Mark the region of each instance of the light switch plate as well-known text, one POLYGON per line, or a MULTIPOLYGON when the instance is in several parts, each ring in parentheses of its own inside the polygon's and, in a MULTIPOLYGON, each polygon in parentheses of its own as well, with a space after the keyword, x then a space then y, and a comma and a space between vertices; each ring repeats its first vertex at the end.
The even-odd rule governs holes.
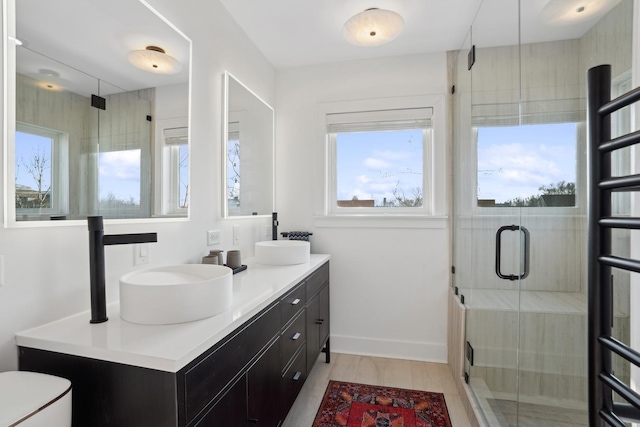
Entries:
POLYGON ((149 248, 147 243, 137 244, 133 245, 134 257, 134 266, 148 264, 149 262, 149 248))
POLYGON ((221 244, 220 230, 210 230, 208 231, 207 232, 207 244, 208 246, 217 245, 221 244))
POLYGON ((238 225, 233 225, 233 244, 235 245, 239 245, 240 243, 240 226, 238 225))

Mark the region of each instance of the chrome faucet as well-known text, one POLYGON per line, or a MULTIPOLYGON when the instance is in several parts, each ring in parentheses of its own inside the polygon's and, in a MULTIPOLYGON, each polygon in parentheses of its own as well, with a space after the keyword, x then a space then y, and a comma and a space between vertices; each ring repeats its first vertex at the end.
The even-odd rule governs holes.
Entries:
POLYGON ((89 233, 90 271, 91 309, 91 318, 90 323, 101 323, 108 320, 106 309, 105 268, 104 245, 115 245, 145 243, 157 242, 157 233, 122 234, 120 235, 104 235, 103 220, 103 216, 87 216, 89 233))

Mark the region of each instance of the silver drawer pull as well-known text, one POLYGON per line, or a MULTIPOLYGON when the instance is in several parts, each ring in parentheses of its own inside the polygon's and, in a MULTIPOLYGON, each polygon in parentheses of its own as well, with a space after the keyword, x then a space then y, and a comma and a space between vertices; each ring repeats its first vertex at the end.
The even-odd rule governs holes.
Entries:
POLYGON ((291 305, 295 305, 299 304, 300 300, 301 299, 296 298, 295 300, 291 302, 291 305))
POLYGON ((298 340, 300 338, 301 334, 298 332, 296 333, 295 333, 291 339, 294 340, 298 340))
POLYGON ((301 373, 300 371, 296 372, 292 379, 295 381, 298 381, 300 379, 301 373))

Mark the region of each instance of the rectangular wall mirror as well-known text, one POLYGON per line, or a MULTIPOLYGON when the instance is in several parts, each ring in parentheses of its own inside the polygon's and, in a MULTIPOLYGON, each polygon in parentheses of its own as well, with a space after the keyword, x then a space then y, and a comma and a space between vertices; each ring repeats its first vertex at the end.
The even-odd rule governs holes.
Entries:
POLYGON ((223 128, 224 166, 223 217, 254 216, 270 215, 274 210, 274 110, 248 88, 226 71, 224 78, 225 108, 223 128))
POLYGON ((5 220, 9 226, 55 220, 83 220, 90 215, 101 215, 108 219, 130 219, 187 216, 189 181, 189 117, 191 41, 141 0, 112 0, 98 3, 81 0, 54 2, 39 0, 4 0, 9 12, 8 16, 9 42, 5 60, 7 77, 8 115, 6 126, 6 159, 5 220))

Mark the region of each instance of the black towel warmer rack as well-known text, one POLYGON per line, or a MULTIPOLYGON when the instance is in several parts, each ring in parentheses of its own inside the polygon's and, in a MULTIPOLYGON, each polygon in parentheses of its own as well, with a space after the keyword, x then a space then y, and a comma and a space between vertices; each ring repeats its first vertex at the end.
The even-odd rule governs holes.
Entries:
POLYGON ((616 191, 640 191, 640 174, 617 177, 611 176, 611 152, 640 143, 640 130, 611 140, 611 114, 640 100, 640 87, 611 100, 611 65, 603 65, 590 69, 587 74, 588 179, 588 386, 589 426, 594 427, 610 426, 625 427, 625 422, 640 422, 640 395, 615 376, 612 367, 613 352, 640 368, 640 352, 617 340, 612 336, 613 310, 613 300, 612 267, 638 273, 640 269, 640 260, 619 257, 612 254, 612 229, 640 229, 640 217, 613 217, 611 205, 612 193, 616 191), (614 401, 613 396, 614 392, 624 399, 625 403, 614 401))

